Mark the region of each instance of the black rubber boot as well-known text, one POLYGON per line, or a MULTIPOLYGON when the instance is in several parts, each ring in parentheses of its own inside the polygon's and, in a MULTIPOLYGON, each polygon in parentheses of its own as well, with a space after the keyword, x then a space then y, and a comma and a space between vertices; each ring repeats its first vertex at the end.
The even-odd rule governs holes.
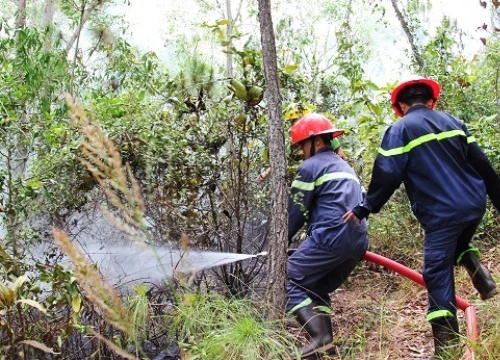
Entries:
POLYGON ((486 300, 492 297, 498 293, 495 282, 491 276, 487 268, 483 265, 472 251, 467 251, 462 258, 461 263, 466 269, 472 280, 474 286, 480 294, 481 300, 486 300))
POLYGON ((434 338, 434 344, 435 348, 434 355, 431 359, 435 360, 453 359, 457 356, 452 354, 453 348, 457 347, 459 340, 459 330, 458 321, 456 317, 447 317, 443 318, 436 322, 431 322, 432 330, 434 338))
POLYGON ((316 354, 332 349, 334 345, 332 342, 333 338, 330 315, 317 310, 315 302, 310 304, 295 311, 295 315, 298 322, 310 336, 310 343, 304 346, 301 350, 301 358, 308 358, 316 354))

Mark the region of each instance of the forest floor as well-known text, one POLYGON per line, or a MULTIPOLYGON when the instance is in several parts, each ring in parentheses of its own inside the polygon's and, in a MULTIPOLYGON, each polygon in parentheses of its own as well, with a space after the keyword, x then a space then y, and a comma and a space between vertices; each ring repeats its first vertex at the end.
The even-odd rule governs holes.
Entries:
MULTIPOLYGON (((363 262, 346 283, 331 296, 333 312, 332 321, 335 339, 337 356, 324 356, 323 359, 425 359, 431 357, 434 349, 430 324, 426 321, 427 295, 425 288, 377 265, 363 262)), ((500 294, 487 301, 481 301, 464 268, 457 268, 455 272, 457 295, 476 306, 478 327, 481 333, 486 334, 496 331, 500 305, 500 294)), ((494 248, 482 256, 483 263, 489 268, 497 282, 500 283, 500 249, 494 248)), ((466 325, 463 311, 458 310, 458 314, 462 338, 461 345, 466 345, 466 325)), ((476 356, 476 359, 496 359, 500 354, 492 354, 490 349, 487 356, 476 356)), ((298 333, 300 329, 293 329, 298 333)))

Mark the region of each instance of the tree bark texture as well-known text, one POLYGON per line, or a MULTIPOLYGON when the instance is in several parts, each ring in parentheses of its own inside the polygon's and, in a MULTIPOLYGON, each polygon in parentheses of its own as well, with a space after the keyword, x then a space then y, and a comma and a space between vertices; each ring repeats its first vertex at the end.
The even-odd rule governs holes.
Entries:
POLYGON ((287 198, 285 145, 278 72, 275 40, 271 12, 270 0, 258 0, 261 37, 266 84, 266 91, 267 111, 269 127, 269 142, 270 164, 272 169, 271 182, 271 189, 272 213, 270 229, 270 241, 268 263, 268 285, 267 300, 272 306, 269 314, 269 318, 279 318, 283 311, 286 299, 287 261, 287 231, 288 227, 287 216, 287 198))

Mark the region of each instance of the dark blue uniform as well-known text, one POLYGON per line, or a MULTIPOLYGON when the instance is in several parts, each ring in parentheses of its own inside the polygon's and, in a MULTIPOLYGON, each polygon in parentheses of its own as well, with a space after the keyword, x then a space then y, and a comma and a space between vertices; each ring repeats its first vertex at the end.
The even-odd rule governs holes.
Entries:
POLYGON ((330 307, 329 293, 335 290, 345 281, 356 265, 362 258, 368 246, 365 221, 358 225, 344 224, 342 215, 361 201, 363 196, 359 179, 351 167, 329 148, 324 148, 301 164, 295 181, 293 181, 289 203, 289 223, 288 236, 290 241, 307 220, 307 238, 290 257, 288 263, 288 274, 289 282, 287 288, 288 299, 287 310, 292 312, 315 301, 319 305, 330 307))
POLYGON ((384 135, 379 153, 375 161, 371 182, 364 203, 352 210, 360 220, 372 212, 377 213, 403 181, 413 212, 425 230, 424 257, 423 275, 428 289, 429 299, 428 321, 436 319, 456 315, 456 309, 453 267, 459 257, 466 251, 470 250, 469 243, 485 212, 487 192, 498 210, 500 203, 500 181, 488 160, 463 123, 447 113, 432 110, 423 105, 417 105, 410 108, 403 118, 388 128, 384 135))

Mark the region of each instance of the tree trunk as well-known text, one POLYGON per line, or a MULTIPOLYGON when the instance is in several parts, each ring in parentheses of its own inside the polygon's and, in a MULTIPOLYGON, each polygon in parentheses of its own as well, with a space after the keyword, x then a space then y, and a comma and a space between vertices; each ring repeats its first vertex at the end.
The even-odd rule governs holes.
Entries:
POLYGON ((68 55, 76 41, 79 39, 81 31, 82 31, 83 27, 90 17, 91 13, 91 10, 86 9, 86 2, 84 2, 82 6, 81 14, 79 24, 77 28, 73 33, 71 37, 66 45, 65 51, 68 55))
POLYGON ((391 0, 391 3, 395 11, 397 17, 408 39, 415 61, 417 64, 420 72, 424 71, 423 70, 423 62, 420 54, 415 40, 414 35, 411 31, 406 21, 397 4, 397 0, 391 0))
POLYGON ((53 23, 54 14, 55 10, 55 0, 46 0, 45 4, 43 22, 43 26, 44 28, 52 25, 53 23))
POLYGON ((232 13, 231 0, 226 0, 226 7, 228 23, 227 26, 227 39, 229 43, 227 46, 226 63, 226 73, 228 78, 232 78, 233 74, 233 64, 231 50, 232 45, 231 36, 233 32, 234 20, 232 16, 232 13))
POLYGON ((269 125, 269 141, 270 163, 272 169, 271 186, 272 215, 270 229, 270 242, 268 262, 268 285, 267 300, 272 306, 269 313, 270 318, 279 318, 284 308, 286 296, 285 291, 287 276, 286 268, 287 262, 287 230, 288 226, 287 215, 287 204, 286 167, 285 148, 283 122, 277 65, 276 47, 272 20, 270 0, 258 0, 261 37, 266 84, 266 99, 268 108, 267 112, 269 125))
MULTIPOLYGON (((47 29, 53 25, 53 21, 55 9, 55 0, 46 0, 45 7, 44 11, 43 24, 42 23, 44 29, 47 29)), ((52 47, 52 31, 48 31, 46 37, 44 46, 46 51, 50 50, 52 47)))
POLYGON ((24 28, 26 25, 26 9, 27 3, 26 5, 26 0, 18 0, 17 14, 16 19, 16 28, 24 28))
POLYGON ((236 15, 233 16, 233 13, 231 0, 226 0, 226 16, 228 21, 229 21, 226 28, 228 45, 226 47, 227 52, 226 59, 226 74, 228 78, 233 78, 233 57, 231 49, 233 47, 232 40, 233 31, 235 23, 240 16, 243 3, 244 0, 240 0, 237 10, 236 15))
MULTIPOLYGON (((83 1, 81 8, 79 25, 76 32, 75 31, 76 37, 76 43, 72 67, 72 72, 69 89, 69 93, 74 96, 73 90, 75 75, 76 64, 77 60, 80 37, 83 27, 89 16, 90 12, 86 9, 87 2, 83 1)), ((72 48, 67 48, 67 53, 72 48)))

